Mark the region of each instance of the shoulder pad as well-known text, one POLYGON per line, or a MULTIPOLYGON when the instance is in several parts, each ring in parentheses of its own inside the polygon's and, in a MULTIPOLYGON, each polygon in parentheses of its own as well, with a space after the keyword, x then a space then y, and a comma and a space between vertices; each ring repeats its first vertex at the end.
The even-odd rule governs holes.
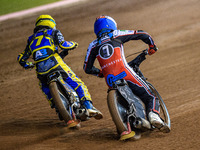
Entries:
POLYGON ((115 30, 114 32, 113 30, 113 35, 114 37, 121 36, 125 35, 134 34, 135 31, 133 30, 115 30))
POLYGON ((93 41, 89 44, 89 45, 88 49, 91 49, 96 46, 98 42, 97 39, 93 41))

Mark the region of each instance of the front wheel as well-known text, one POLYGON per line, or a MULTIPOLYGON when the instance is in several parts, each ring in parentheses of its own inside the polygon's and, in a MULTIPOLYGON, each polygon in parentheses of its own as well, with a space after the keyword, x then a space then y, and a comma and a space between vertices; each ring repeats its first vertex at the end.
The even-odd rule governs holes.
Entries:
POLYGON ((166 106, 162 98, 158 92, 151 83, 150 83, 146 81, 148 85, 155 95, 159 100, 160 106, 160 116, 163 120, 165 124, 169 127, 169 131, 166 132, 170 132, 171 128, 171 123, 169 114, 166 106))
POLYGON ((49 87, 51 94, 53 98, 54 104, 55 102, 56 107, 59 111, 59 112, 63 118, 66 123, 70 120, 72 120, 72 118, 70 114, 70 108, 67 108, 68 102, 66 98, 63 94, 62 90, 59 87, 56 82, 51 82, 49 85, 49 87))

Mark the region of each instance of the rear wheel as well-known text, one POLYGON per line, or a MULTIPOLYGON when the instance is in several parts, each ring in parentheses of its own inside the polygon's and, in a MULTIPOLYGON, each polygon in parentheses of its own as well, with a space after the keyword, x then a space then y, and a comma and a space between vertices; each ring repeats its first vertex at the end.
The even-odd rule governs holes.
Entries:
POLYGON ((147 82, 148 85, 155 95, 158 97, 160 105, 160 116, 168 127, 169 127, 169 131, 166 132, 170 132, 171 127, 171 123, 169 114, 166 106, 162 98, 158 92, 151 83, 147 82))
POLYGON ((109 110, 112 118, 116 126, 118 132, 120 135, 123 131, 127 131, 128 129, 127 130, 126 119, 126 111, 127 111, 126 107, 123 102, 123 97, 121 97, 117 90, 110 90, 107 97, 107 101, 109 110))
POLYGON ((56 106, 59 111, 59 112, 63 118, 66 123, 70 120, 72 120, 72 118, 70 114, 70 110, 67 110, 70 108, 67 108, 68 102, 66 98, 62 93, 61 89, 59 89, 57 83, 55 82, 51 82, 49 85, 49 87, 51 94, 53 98, 53 100, 56 106))

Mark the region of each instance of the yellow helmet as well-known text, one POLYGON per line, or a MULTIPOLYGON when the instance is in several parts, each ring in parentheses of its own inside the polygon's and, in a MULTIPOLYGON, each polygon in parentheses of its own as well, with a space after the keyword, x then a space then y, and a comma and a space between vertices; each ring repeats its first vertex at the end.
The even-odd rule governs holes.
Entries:
POLYGON ((35 26, 37 27, 38 26, 47 26, 53 28, 56 26, 55 20, 49 15, 40 15, 36 20, 35 26))

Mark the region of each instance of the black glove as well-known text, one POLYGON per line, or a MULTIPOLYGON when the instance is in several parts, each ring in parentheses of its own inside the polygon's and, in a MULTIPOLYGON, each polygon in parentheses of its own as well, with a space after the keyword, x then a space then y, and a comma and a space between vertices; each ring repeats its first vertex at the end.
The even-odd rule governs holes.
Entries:
POLYGON ((70 49, 67 50, 73 50, 78 47, 79 44, 76 42, 72 42, 76 45, 70 49))
POLYGON ((104 76, 102 72, 102 71, 101 69, 98 75, 97 75, 99 78, 103 78, 104 76))

